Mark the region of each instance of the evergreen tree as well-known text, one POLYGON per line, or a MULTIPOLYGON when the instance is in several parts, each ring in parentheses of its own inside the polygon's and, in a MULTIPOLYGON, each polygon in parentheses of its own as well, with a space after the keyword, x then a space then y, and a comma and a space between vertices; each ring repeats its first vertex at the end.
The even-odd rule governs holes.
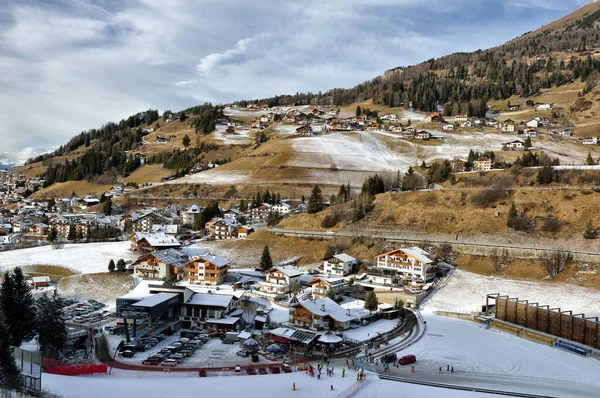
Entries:
POLYGON ((265 245, 265 246, 262 253, 259 265, 260 269, 264 272, 265 272, 273 268, 273 262, 270 253, 268 245, 265 245))
POLYGON ((125 272, 126 268, 126 263, 124 259, 119 259, 117 262, 116 266, 118 271, 123 272, 125 272))
POLYGON ((328 298, 329 298, 334 301, 336 301, 336 294, 334 290, 330 288, 329 288, 326 293, 328 298))
POLYGON ((548 165, 542 167, 538 172, 536 177, 536 181, 541 185, 550 184, 553 180, 553 171, 552 166, 548 165))
POLYGON ((52 227, 49 232, 47 236, 47 240, 50 242, 54 242, 57 240, 58 236, 58 235, 57 231, 55 227, 52 227))
POLYGON ((109 272, 113 272, 115 269, 116 268, 115 263, 113 259, 112 258, 109 262, 108 267, 109 272))
POLYGON ((525 141, 524 144, 524 148, 525 150, 529 150, 532 146, 531 138, 528 136, 525 141))
POLYGON ((22 342, 31 340, 35 334, 35 309, 33 297, 31 293, 31 289, 24 276, 20 267, 16 267, 12 274, 7 271, 0 287, 0 305, 3 310, 8 329, 11 336, 11 344, 16 347, 20 346, 22 342))
POLYGON ((511 228, 515 228, 516 222, 518 216, 518 212, 516 206, 514 202, 512 202, 508 212, 507 215, 507 226, 511 228))
POLYGON ((312 214, 316 213, 323 210, 324 206, 322 194, 321 190, 318 185, 315 185, 312 190, 311 195, 309 198, 307 209, 307 213, 312 214))
POLYGON ((599 235, 599 233, 598 229, 594 227, 591 220, 589 220, 586 227, 586 230, 583 235, 584 239, 597 239, 599 235))
POLYGON ((591 154, 589 151, 585 162, 586 165, 595 165, 596 163, 593 159, 591 154))
POLYGON ((191 140, 189 136, 186 134, 183 138, 182 142, 183 146, 187 149, 190 145, 191 144, 191 140))
POLYGON ((418 189, 422 186, 423 178, 417 174, 412 167, 410 167, 405 174, 402 179, 402 191, 413 191, 418 189))
POLYGON ((246 201, 243 199, 240 201, 239 210, 244 213, 248 210, 248 206, 246 201))
POLYGON ((356 107, 356 111, 355 113, 356 117, 360 116, 362 113, 361 107, 359 106, 356 107))
POLYGON ((21 385, 21 375, 13 356, 13 350, 11 342, 11 337, 4 314, 3 308, 0 307, 0 386, 9 389, 18 389, 21 385))
POLYGON ((375 311, 377 310, 378 306, 378 300, 376 294, 372 291, 367 294, 367 295, 365 299, 364 306, 364 308, 370 311, 370 312, 375 311))
POLYGON ((55 289, 51 298, 45 293, 37 300, 37 328, 39 336, 40 351, 44 357, 55 359, 60 359, 60 358, 67 346, 67 332, 64 322, 61 317, 62 313, 61 299, 55 289))
POLYGON ((103 213, 108 216, 109 215, 111 215, 112 211, 112 202, 110 198, 108 198, 103 204, 103 213))
POLYGON ((69 241, 74 241, 76 238, 76 230, 74 224, 70 224, 69 227, 68 233, 68 237, 67 237, 69 241))

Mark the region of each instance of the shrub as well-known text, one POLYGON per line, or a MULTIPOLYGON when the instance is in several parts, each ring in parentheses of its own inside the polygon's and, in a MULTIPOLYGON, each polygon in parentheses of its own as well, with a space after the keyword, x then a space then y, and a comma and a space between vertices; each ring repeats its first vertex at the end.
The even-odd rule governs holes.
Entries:
POLYGON ((323 219, 321 225, 322 228, 331 228, 335 226, 339 222, 339 218, 338 213, 334 212, 333 213, 326 215, 323 219))
POLYGON ((489 206, 493 204, 502 199, 510 197, 511 191, 505 189, 493 188, 487 188, 489 189, 484 189, 475 194, 471 198, 471 202, 477 206, 484 208, 489 206))
POLYGON ((561 222, 555 217, 553 216, 549 216, 545 221, 541 228, 543 232, 549 232, 554 233, 559 232, 562 226, 561 222))

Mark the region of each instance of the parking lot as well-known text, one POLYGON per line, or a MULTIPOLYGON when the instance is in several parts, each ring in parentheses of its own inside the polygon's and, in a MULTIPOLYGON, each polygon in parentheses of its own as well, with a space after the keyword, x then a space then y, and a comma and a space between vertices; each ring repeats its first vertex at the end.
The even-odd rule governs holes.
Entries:
POLYGON ((62 319, 68 324, 75 324, 91 326, 92 324, 96 324, 111 318, 116 314, 106 308, 106 304, 94 300, 82 301, 72 299, 70 300, 66 300, 65 304, 68 304, 63 309, 62 319))
MULTIPOLYGON (((134 353, 133 357, 128 357, 122 356, 118 357, 118 361, 130 364, 141 365, 150 358, 161 358, 163 359, 152 364, 148 361, 148 367, 157 366, 171 366, 180 368, 191 367, 189 368, 210 367, 223 367, 240 365, 243 366, 253 363, 251 357, 244 357, 237 354, 243 349, 238 342, 231 344, 224 344, 220 339, 216 338, 205 339, 205 343, 200 344, 189 354, 182 354, 183 358, 177 364, 165 363, 168 358, 174 356, 179 359, 180 352, 186 351, 194 340, 180 340, 179 334, 168 336, 163 340, 143 351, 134 353), (174 347, 181 343, 181 348, 167 352, 166 347, 174 347), (162 354, 160 350, 164 350, 162 354)), ((270 364, 271 362, 260 355, 258 363, 270 364)), ((111 339, 114 343, 114 339, 111 335, 111 339)))

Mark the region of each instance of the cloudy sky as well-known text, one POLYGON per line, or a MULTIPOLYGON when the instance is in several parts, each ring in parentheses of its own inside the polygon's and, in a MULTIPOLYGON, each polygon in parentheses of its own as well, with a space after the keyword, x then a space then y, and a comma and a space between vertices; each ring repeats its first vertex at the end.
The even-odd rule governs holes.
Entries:
POLYGON ((147 108, 178 110, 207 101, 217 103, 304 91, 316 91, 337 87, 349 87, 372 78, 393 67, 412 64, 457 51, 470 51, 497 45, 560 17, 590 0, 281 0, 0 0, 0 163, 21 162, 35 154, 55 148, 83 130, 96 127, 109 120, 116 121, 147 108))

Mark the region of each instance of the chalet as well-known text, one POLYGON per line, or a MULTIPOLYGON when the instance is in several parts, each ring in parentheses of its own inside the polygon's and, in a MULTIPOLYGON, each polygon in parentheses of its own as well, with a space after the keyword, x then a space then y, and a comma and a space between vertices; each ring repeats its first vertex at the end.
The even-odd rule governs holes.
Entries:
POLYGON ((295 133, 297 134, 304 135, 308 135, 313 134, 313 130, 311 126, 308 124, 305 125, 297 128, 296 127, 295 133))
POLYGON ((40 236, 44 236, 48 235, 50 229, 49 225, 48 225, 44 223, 37 223, 32 225, 29 229, 29 233, 32 234, 40 236))
POLYGON ((135 212, 131 213, 127 220, 131 221, 131 226, 134 231, 143 232, 150 232, 152 229, 152 225, 157 224, 172 224, 174 220, 159 213, 154 210, 146 210, 141 212, 135 212))
POLYGON ((523 136, 528 137, 538 137, 538 133, 536 129, 534 128, 526 128, 523 132, 523 136))
POLYGON ((332 131, 352 131, 352 126, 349 124, 347 124, 339 122, 335 122, 328 125, 328 129, 332 131))
POLYGON ((478 159, 473 162, 473 169, 477 171, 487 171, 491 170, 492 166, 492 162, 491 158, 483 157, 478 159))
POLYGON ((296 116, 300 115, 301 112, 297 109, 291 109, 286 113, 286 117, 292 116, 296 116))
POLYGON ((538 111, 539 110, 551 110, 552 108, 552 104, 541 104, 537 106, 538 111))
POLYGON ((271 206, 271 211, 279 213, 280 215, 284 215, 289 213, 291 209, 291 205, 286 202, 281 202, 271 206))
POLYGON ((458 114, 454 116, 447 116, 443 118, 447 123, 462 123, 467 121, 468 120, 468 116, 464 114, 458 114))
MULTIPOLYGON (((261 122, 260 120, 253 120, 251 123, 251 128, 258 128, 260 126, 261 122)), ((233 130, 232 133, 234 132, 233 130)))
POLYGON ((429 132, 425 131, 420 131, 414 135, 414 138, 419 139, 427 140, 431 139, 431 135, 429 132))
POLYGON ((403 126, 400 124, 396 125, 391 125, 390 127, 390 131, 392 132, 399 133, 403 132, 403 126))
POLYGON ((398 120, 398 116, 394 114, 386 114, 381 116, 381 120, 387 120, 394 121, 398 120))
POLYGON ((208 228, 212 233, 216 239, 221 240, 234 239, 238 237, 238 229, 240 225, 236 220, 228 219, 222 219, 214 219, 210 229, 208 228))
POLYGON ((325 112, 316 108, 314 108, 311 112, 311 114, 315 116, 324 115, 325 113, 325 112))
POLYGON ((519 105, 512 105, 507 109, 510 111, 519 111, 521 108, 521 106, 519 105))
POLYGON ((509 119, 508 119, 504 121, 501 130, 502 132, 509 133, 515 132, 515 124, 513 120, 509 119))
POLYGON ((134 276, 145 279, 161 279, 166 281, 175 280, 182 280, 185 276, 185 265, 190 259, 188 255, 173 249, 160 251, 144 255, 133 262, 132 266, 134 269, 134 276))
POLYGON ((539 121, 536 119, 533 119, 529 120, 526 124, 527 127, 538 128, 540 125, 539 121))
POLYGON ((238 233, 237 237, 240 239, 246 238, 247 236, 253 232, 254 232, 254 229, 251 227, 245 225, 241 225, 243 226, 238 227, 238 233))
POLYGON ((311 301, 299 302, 292 304, 289 308, 289 322, 291 325, 314 330, 346 330, 350 328, 350 323, 357 318, 349 315, 349 310, 345 309, 327 297, 311 301))
POLYGON ((384 126, 376 122, 373 122, 368 125, 366 129, 368 131, 379 131, 384 130, 384 126))
POLYGON ((157 135, 156 138, 156 142, 161 143, 167 143, 169 140, 169 138, 165 136, 157 135))
POLYGON ((379 255, 375 257, 377 269, 389 271, 395 276, 399 278, 425 283, 435 278, 437 269, 437 263, 434 256, 418 247, 396 249, 379 255))
POLYGON ((454 125, 450 123, 444 123, 446 124, 442 124, 442 129, 445 131, 453 131, 454 129, 454 125))
POLYGON ((367 121, 367 116, 365 115, 360 115, 355 118, 353 118, 353 122, 359 124, 360 126, 364 126, 367 121))
POLYGON ((32 277, 32 286, 37 289, 39 287, 47 287, 51 284, 50 283, 51 280, 49 276, 39 276, 35 277, 32 277))
POLYGON ((275 121, 277 114, 273 112, 270 112, 266 115, 268 119, 268 121, 273 122, 275 121))
POLYGON ((524 150, 524 142, 523 142, 519 140, 515 140, 507 143, 504 143, 503 146, 505 148, 508 150, 524 150))
POLYGON ((464 172, 466 169, 466 162, 460 159, 456 158, 450 161, 450 165, 452 169, 453 172, 464 172))
POLYGON ((277 294, 285 294, 290 293, 300 287, 300 277, 303 273, 297 269, 292 267, 278 267, 267 272, 266 281, 260 283, 260 291, 264 293, 277 294))
POLYGON ((257 104, 250 104, 247 106, 247 110, 258 110, 259 108, 257 104))
POLYGON ((341 293, 348 284, 348 283, 345 279, 341 278, 335 278, 317 277, 313 278, 309 285, 311 285, 311 290, 313 298, 319 298, 328 296, 328 292, 331 291, 335 294, 341 293))
POLYGON ((193 225, 199 216, 202 211, 202 207, 196 204, 192 204, 188 209, 181 214, 183 224, 192 225, 193 225))
POLYGON ((229 260, 222 256, 209 254, 198 256, 186 264, 186 275, 189 281, 194 284, 218 285, 224 282, 226 278, 228 270, 231 264, 229 260))
POLYGON ((238 309, 239 298, 234 295, 203 293, 194 293, 185 302, 181 304, 179 319, 183 328, 188 329, 202 329, 208 327, 218 329, 235 330, 241 321, 241 317, 232 316, 238 309))
POLYGON ((244 216, 243 215, 243 213, 239 210, 235 208, 230 208, 229 210, 223 211, 223 217, 227 219, 236 220, 240 217, 244 216))
POLYGON ((462 129, 463 128, 469 128, 473 127, 473 122, 469 120, 466 121, 461 124, 462 129))
POLYGON ((588 137, 590 138, 585 138, 581 140, 581 144, 588 145, 596 145, 600 144, 600 139, 597 137, 588 137))
POLYGON ((533 107, 535 104, 533 100, 527 100, 526 102, 526 106, 531 107, 533 107))
POLYGON ((131 246, 131 251, 135 253, 150 253, 162 250, 173 249, 179 248, 182 244, 173 236, 167 235, 163 232, 150 233, 140 232, 135 232, 130 236, 131 246))
POLYGON ((357 263, 356 259, 344 253, 336 254, 324 260, 324 273, 327 275, 332 275, 342 277, 352 273, 354 267, 357 263))
POLYGON ((250 215, 252 220, 256 222, 264 222, 266 221, 271 210, 272 205, 271 205, 267 203, 262 203, 262 204, 252 209, 250 215))
POLYGON ((267 123, 271 121, 268 115, 265 115, 261 116, 259 120, 261 124, 262 123, 267 123))
POLYGON ((564 130, 557 133, 557 134, 561 136, 568 137, 572 137, 574 135, 572 131, 570 130, 564 130))
POLYGON ((441 122, 442 116, 441 118, 441 114, 438 112, 432 112, 425 120, 429 123, 441 122))

